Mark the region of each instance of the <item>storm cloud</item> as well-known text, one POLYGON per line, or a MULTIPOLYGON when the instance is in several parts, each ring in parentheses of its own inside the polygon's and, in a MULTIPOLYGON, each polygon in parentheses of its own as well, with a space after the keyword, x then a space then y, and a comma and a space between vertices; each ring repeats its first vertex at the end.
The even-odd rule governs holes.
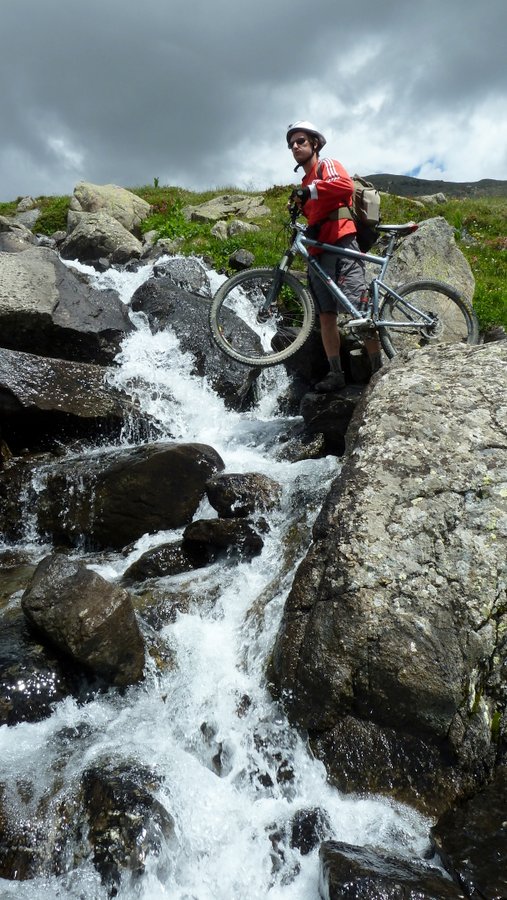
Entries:
POLYGON ((350 170, 371 173, 386 172, 457 181, 474 181, 484 177, 507 179, 507 67, 506 63, 507 3, 503 0, 417 0, 312 0, 257 0, 248 4, 232 0, 116 0, 2 0, 0 198, 5 201, 26 194, 69 194, 78 180, 134 186, 154 182, 197 189, 231 186, 256 189, 294 181, 293 162, 284 142, 286 125, 300 118, 311 119, 329 140, 327 150, 350 170))

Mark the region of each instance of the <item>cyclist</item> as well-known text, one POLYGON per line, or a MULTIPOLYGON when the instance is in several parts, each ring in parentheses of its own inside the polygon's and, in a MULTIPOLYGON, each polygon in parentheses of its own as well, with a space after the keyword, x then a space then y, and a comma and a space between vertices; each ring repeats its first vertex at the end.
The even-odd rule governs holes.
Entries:
MULTIPOLYGON (((320 152, 327 142, 324 136, 309 120, 299 120, 289 126, 286 135, 287 143, 296 162, 295 172, 301 167, 304 171, 301 188, 294 192, 291 199, 299 205, 308 222, 311 236, 323 242, 359 250, 355 236, 356 228, 352 219, 338 216, 339 207, 349 207, 352 200, 353 182, 343 166, 336 160, 328 158, 319 159, 320 152)), ((345 381, 340 358, 340 335, 337 324, 338 303, 325 285, 309 270, 309 287, 314 299, 319 318, 323 346, 329 361, 330 371, 314 388, 319 392, 332 392, 344 387, 345 381)), ((361 308, 362 303, 366 307, 365 263, 361 260, 341 258, 330 252, 321 251, 317 248, 309 248, 309 252, 319 254, 319 263, 340 287, 351 301, 361 308)), ((376 336, 364 340, 373 373, 381 367, 380 344, 376 336)))

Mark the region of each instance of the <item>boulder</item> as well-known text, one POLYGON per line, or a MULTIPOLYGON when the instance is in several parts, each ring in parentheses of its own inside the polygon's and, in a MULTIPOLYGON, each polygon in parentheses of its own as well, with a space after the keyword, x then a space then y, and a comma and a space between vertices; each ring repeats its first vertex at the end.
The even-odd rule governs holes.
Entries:
POLYGON ((257 529, 251 524, 243 519, 235 519, 210 519, 193 521, 185 528, 182 546, 184 551, 194 558, 196 566, 205 565, 228 553, 233 552, 241 558, 250 559, 262 552, 263 541, 257 529))
POLYGON ((30 230, 24 225, 11 218, 0 216, 0 252, 11 253, 21 252, 36 244, 37 240, 30 230))
POLYGON ((323 434, 325 438, 325 454, 343 455, 345 447, 345 437, 353 414, 362 394, 362 388, 353 386, 347 386, 339 392, 326 395, 309 391, 303 396, 300 406, 300 413, 304 421, 308 435, 314 436, 318 434, 323 434))
POLYGON ((167 278, 174 286, 192 294, 211 299, 211 288, 208 273, 201 260, 194 258, 178 257, 176 258, 166 258, 154 265, 153 272, 155 277, 167 278))
POLYGON ((186 207, 184 211, 186 218, 192 221, 210 224, 233 217, 251 219, 270 214, 270 210, 264 203, 264 198, 260 195, 256 196, 236 194, 230 195, 225 194, 214 198, 199 205, 186 207))
POLYGON ((251 267, 255 260, 254 254, 247 250, 243 249, 237 249, 229 256, 228 263, 231 268, 238 271, 247 269, 251 267))
POLYGON ((83 263, 93 263, 106 258, 111 264, 123 264, 132 259, 139 259, 143 251, 143 246, 140 240, 133 235, 119 222, 103 210, 97 212, 80 214, 79 219, 60 246, 60 253, 63 259, 76 259, 83 263))
MULTIPOLYGON (((163 851, 174 835, 174 820, 155 795, 160 786, 161 779, 146 767, 129 760, 119 764, 108 762, 91 766, 84 772, 82 780, 82 791, 87 838, 93 849, 93 863, 100 873, 102 882, 109 890, 109 896, 115 896, 120 882, 128 877, 142 875, 148 865, 156 871, 162 869, 163 851)), ((162 880, 165 873, 157 871, 162 880)))
POLYGON ((55 359, 0 348, 0 432, 13 453, 23 448, 38 449, 80 436, 98 437, 107 434, 117 436, 128 418, 136 416, 136 410, 129 400, 107 385, 106 378, 109 370, 101 366, 55 359))
POLYGON ((37 567, 30 583, 23 594, 21 604, 27 620, 51 645, 108 684, 120 687, 139 681, 142 677, 145 662, 144 645, 129 594, 123 588, 111 584, 83 563, 55 553, 43 559, 37 567))
POLYGON ((112 184, 98 185, 86 182, 79 182, 75 187, 69 206, 68 221, 68 230, 72 232, 82 219, 83 214, 103 212, 109 217, 117 221, 127 231, 140 237, 140 225, 151 213, 151 205, 135 194, 121 187, 112 184))
POLYGON ((0 725, 12 726, 22 722, 37 722, 51 715, 56 703, 75 692, 76 682, 73 673, 68 672, 54 649, 45 647, 39 638, 30 633, 25 617, 17 604, 10 609, 3 611, 0 620, 0 680, 3 688, 0 697, 0 725))
POLYGON ((448 811, 431 831, 439 855, 448 870, 462 887, 467 897, 477 897, 500 898, 507 897, 507 824, 506 820, 507 798, 507 769, 504 764, 497 771, 493 780, 486 788, 457 808, 448 811))
POLYGON ((67 267, 50 248, 29 247, 22 253, 0 253, 0 344, 6 348, 34 354, 84 362, 109 364, 118 352, 123 337, 134 329, 126 308, 113 290, 99 291, 91 288, 86 277, 67 267))
POLYGON ((447 878, 440 869, 421 860, 417 861, 386 853, 367 847, 359 847, 336 841, 326 841, 320 846, 319 857, 320 864, 319 895, 323 900, 358 900, 377 897, 383 900, 398 900, 402 898, 409 900, 464 900, 465 895, 456 883, 447 878))
POLYGON ((124 574, 124 581, 141 581, 151 578, 160 578, 183 573, 195 569, 195 559, 183 547, 181 541, 173 541, 156 546, 144 552, 138 560, 131 564, 124 574))
POLYGON ((281 487, 278 482, 260 473, 225 473, 214 476, 206 483, 206 493, 209 501, 220 517, 226 518, 235 517, 245 517, 259 510, 267 511, 280 505, 281 487))
POLYGON ((177 336, 182 351, 190 354, 193 359, 192 373, 208 380, 211 386, 230 409, 246 409, 254 400, 254 387, 258 374, 258 370, 237 363, 227 357, 218 349, 211 336, 208 320, 209 314, 209 300, 174 285, 173 275, 163 277, 150 279, 138 288, 132 297, 131 306, 133 311, 146 313, 153 333, 171 326, 177 336))
MULTIPOLYGON (((225 467, 223 461, 213 448, 195 443, 161 442, 134 447, 106 450, 100 453, 76 455, 70 460, 63 459, 44 466, 42 481, 33 497, 32 512, 38 531, 65 545, 76 546, 84 544, 97 549, 121 549, 147 533, 182 527, 190 522, 203 496, 207 479, 225 467)), ((14 498, 24 491, 31 497, 32 476, 27 466, 28 484, 22 482, 13 493, 14 498)), ((23 525, 23 508, 19 508, 18 528, 23 525)))
MULTIPOLYGON (((436 216, 420 223, 417 231, 403 239, 393 257, 388 270, 387 283, 395 286, 419 278, 427 278, 449 283, 471 304, 473 300, 475 281, 471 268, 466 258, 456 245, 454 230, 442 216, 436 216)), ((371 267, 370 274, 378 274, 378 267, 371 267)))
POLYGON ((456 345, 414 352, 390 362, 370 390, 367 404, 360 404, 349 426, 347 455, 314 528, 314 542, 294 578, 274 650, 271 674, 293 721, 309 731, 315 752, 325 760, 332 778, 342 790, 386 792, 433 813, 442 812, 458 798, 479 788, 493 768, 505 727, 507 696, 505 689, 507 545, 507 345, 500 342, 474 347, 456 345))

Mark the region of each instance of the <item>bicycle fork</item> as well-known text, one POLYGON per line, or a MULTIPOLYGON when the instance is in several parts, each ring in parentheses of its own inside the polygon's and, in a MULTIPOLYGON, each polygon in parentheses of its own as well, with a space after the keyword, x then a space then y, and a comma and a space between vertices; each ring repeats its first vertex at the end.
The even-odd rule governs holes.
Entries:
POLYGON ((276 309, 276 304, 283 282, 283 277, 286 271, 289 269, 294 257, 291 252, 287 252, 282 259, 277 267, 273 271, 273 279, 268 291, 264 302, 259 309, 257 313, 257 321, 261 324, 266 322, 273 314, 276 309))

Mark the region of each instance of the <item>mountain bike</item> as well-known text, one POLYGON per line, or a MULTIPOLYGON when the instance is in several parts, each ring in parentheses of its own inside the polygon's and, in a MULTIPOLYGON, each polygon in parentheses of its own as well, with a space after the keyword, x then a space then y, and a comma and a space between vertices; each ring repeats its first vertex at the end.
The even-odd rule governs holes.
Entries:
POLYGON ((334 294, 346 318, 340 317, 340 328, 348 330, 361 339, 377 332, 386 357, 391 358, 401 351, 430 345, 457 342, 475 344, 479 338, 478 322, 473 309, 452 286, 432 279, 414 280, 394 289, 384 282, 392 255, 401 240, 418 229, 417 223, 377 225, 377 231, 388 240, 382 256, 322 243, 305 234, 306 226, 296 221, 300 210, 292 205, 287 226, 290 232, 289 246, 278 265, 271 269, 261 268, 246 270, 232 276, 223 283, 214 296, 210 307, 209 322, 212 335, 219 348, 229 357, 248 366, 265 367, 280 364, 298 351, 309 337, 315 322, 316 312, 312 295, 303 282, 303 273, 289 271, 296 257, 301 257, 334 294), (338 256, 359 259, 379 267, 381 271, 369 282, 367 310, 359 309, 319 265, 318 256, 308 253, 310 246, 333 252, 338 256))

